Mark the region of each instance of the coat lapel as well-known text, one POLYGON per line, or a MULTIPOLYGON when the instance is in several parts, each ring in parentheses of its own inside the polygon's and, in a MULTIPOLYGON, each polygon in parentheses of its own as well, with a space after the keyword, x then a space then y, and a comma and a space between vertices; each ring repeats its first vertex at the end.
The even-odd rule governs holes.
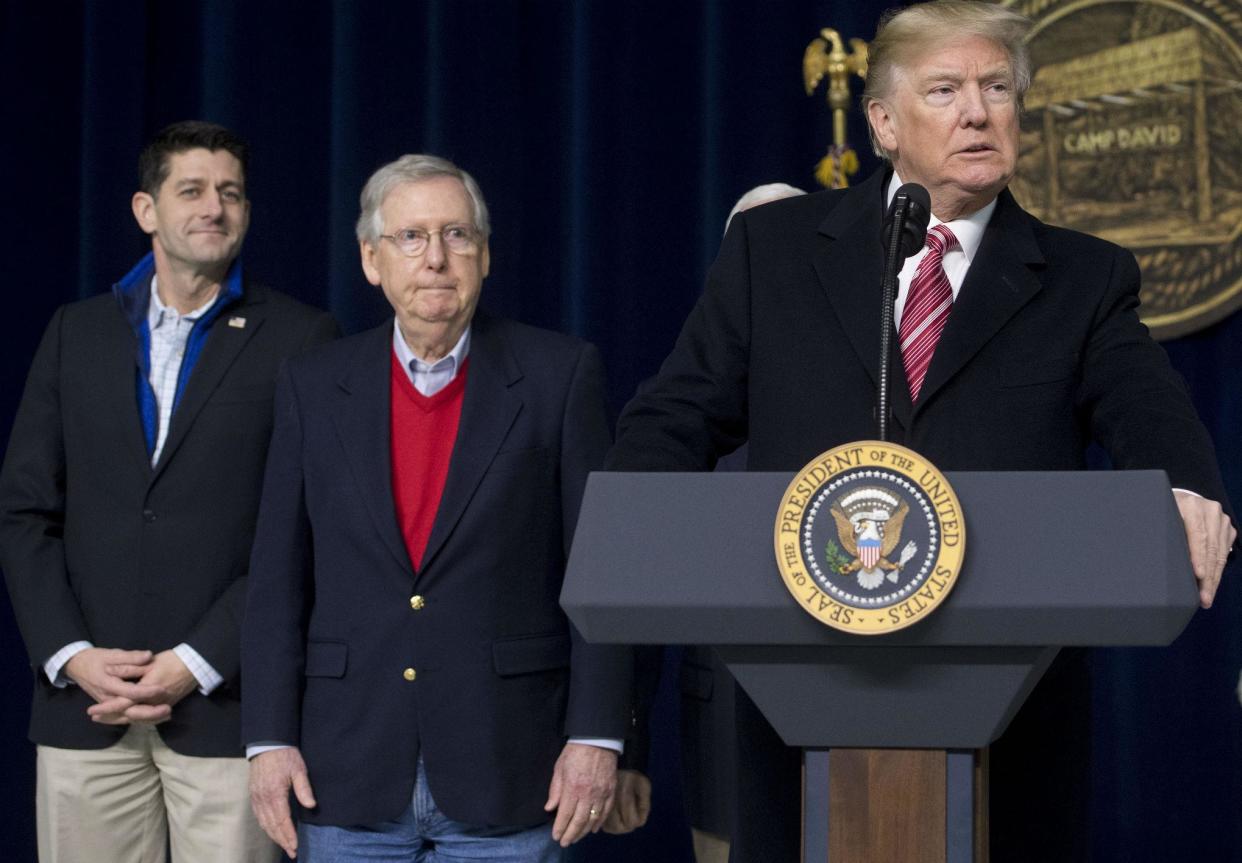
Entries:
MULTIPOLYGON (((882 285, 885 252, 882 243, 884 198, 889 172, 879 171, 861 185, 849 189, 820 226, 821 242, 813 257, 816 273, 833 309, 855 352, 874 383, 878 386, 881 325, 882 285)), ((902 424, 908 426, 911 406, 894 328, 892 333, 889 396, 894 415, 902 424)))
POLYGON ((462 516, 523 406, 522 399, 510 389, 523 375, 509 345, 491 318, 480 312, 473 319, 468 371, 458 431, 442 496, 423 557, 423 572, 431 565, 462 516))
POLYGON ((109 416, 103 427, 115 429, 121 458, 133 461, 141 476, 151 470, 138 404, 137 383, 140 368, 138 360, 138 341, 132 329, 119 313, 103 333, 93 361, 101 389, 106 395, 98 401, 109 416))
POLYGON ((919 410, 990 341, 1006 323, 1041 290, 1041 282, 1033 268, 1043 264, 1044 259, 1033 233, 1030 218, 1017 204, 1007 190, 1002 192, 975 259, 971 265, 935 351, 921 390, 919 410))
POLYGON ((264 323, 262 300, 240 304, 234 308, 226 308, 212 325, 201 354, 194 366, 179 403, 173 413, 169 433, 152 476, 152 481, 156 480, 176 453, 202 409, 209 400, 242 350, 264 323), (247 324, 243 327, 228 326, 229 318, 242 316, 247 324))
POLYGON ((352 360, 342 371, 337 383, 339 399, 334 414, 334 420, 346 461, 361 491, 369 513, 381 538, 399 564, 412 573, 413 567, 397 520, 392 483, 390 420, 392 336, 393 326, 390 321, 366 334, 352 360))

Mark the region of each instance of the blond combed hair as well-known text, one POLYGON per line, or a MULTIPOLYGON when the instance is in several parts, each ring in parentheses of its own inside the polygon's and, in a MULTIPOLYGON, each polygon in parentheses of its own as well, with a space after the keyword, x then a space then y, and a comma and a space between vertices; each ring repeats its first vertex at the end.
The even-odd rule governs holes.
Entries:
MULTIPOLYGON (((1030 60, 1026 42, 1032 23, 1028 18, 1003 6, 979 0, 933 0, 884 14, 868 50, 868 69, 862 96, 862 109, 866 115, 872 102, 882 102, 892 94, 899 70, 907 68, 931 50, 974 37, 984 38, 1000 46, 1009 58, 1019 109, 1031 82, 1030 60)), ((880 145, 868 119, 868 128, 874 152, 886 160, 889 156, 880 145)))

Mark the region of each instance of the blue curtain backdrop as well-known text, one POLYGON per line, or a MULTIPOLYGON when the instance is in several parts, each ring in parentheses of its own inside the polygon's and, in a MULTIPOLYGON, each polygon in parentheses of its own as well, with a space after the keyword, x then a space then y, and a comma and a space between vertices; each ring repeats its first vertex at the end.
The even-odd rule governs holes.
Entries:
MULTIPOLYGON (((360 186, 374 168, 404 152, 430 151, 455 160, 477 176, 493 211, 492 270, 483 302, 499 313, 590 338, 604 351, 614 411, 657 368, 700 289, 732 202, 754 184, 779 180, 807 187, 832 129, 822 98, 802 94, 801 51, 824 25, 868 39, 884 2, 586 2, 443 0, 420 2, 79 2, 38 4, 8 0, 0 12, 0 69, 10 104, 3 145, 6 312, 0 319, 0 434, 7 434, 36 341, 56 305, 103 291, 149 247, 129 216, 137 152, 159 127, 182 118, 211 118, 250 138, 253 221, 244 256, 250 272, 289 293, 332 310, 348 332, 380 322, 387 306, 361 276, 352 231, 360 186)), ((1242 590, 1226 581, 1214 610, 1201 614, 1169 650, 1097 651, 1091 728, 1095 743, 1092 810, 1083 816, 1100 860, 1242 860, 1242 711, 1235 690, 1242 661, 1242 590)), ((6 599, 0 599, 1 764, 0 859, 33 860, 33 748, 24 740, 31 672, 6 599)), ((1242 316, 1167 345, 1215 438, 1232 498, 1242 505, 1242 387, 1242 316)), ((590 860, 685 861, 690 852, 678 801, 674 699, 666 698, 656 721, 656 812, 652 827, 617 847, 593 846, 590 860)), ((856 145, 865 141, 857 111, 851 122, 856 145)), ((864 153, 864 175, 876 164, 864 153)))

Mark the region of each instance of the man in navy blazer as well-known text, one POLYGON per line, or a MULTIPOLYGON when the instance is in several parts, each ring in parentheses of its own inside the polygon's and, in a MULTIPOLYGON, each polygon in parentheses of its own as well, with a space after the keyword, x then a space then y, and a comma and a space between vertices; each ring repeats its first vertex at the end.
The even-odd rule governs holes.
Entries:
POLYGON ((364 274, 390 301, 395 320, 290 363, 278 383, 277 415, 254 551, 243 645, 243 678, 248 696, 242 729, 251 757, 252 800, 261 825, 288 851, 315 860, 397 847, 393 859, 436 860, 472 848, 471 856, 518 861, 560 860, 562 848, 602 826, 612 807, 618 753, 629 726, 629 653, 583 643, 557 603, 586 474, 599 466, 610 442, 597 350, 578 340, 475 311, 489 263, 487 207, 472 177, 441 158, 412 154, 383 167, 367 181, 357 230, 364 274), (300 806, 296 834, 287 800, 291 788, 300 806))
MULTIPOLYGON (((1098 441, 1118 469, 1166 469, 1182 514, 1202 605, 1210 606, 1235 536, 1212 446, 1180 379, 1138 318, 1139 272, 1132 254, 1103 240, 1042 223, 1022 210, 1006 189, 1018 161, 1020 101, 1030 82, 1026 19, 996 4, 939 0, 911 6, 885 22, 871 45, 864 103, 876 149, 892 166, 857 187, 776 202, 736 215, 710 272, 706 289, 659 374, 626 406, 607 465, 612 470, 705 470, 746 441, 749 470, 792 471, 840 443, 875 437, 883 212, 901 183, 918 182, 930 192, 933 228, 945 224, 957 237, 942 259, 952 298, 943 300, 948 316, 929 362, 910 386, 898 337, 893 339, 890 439, 919 451, 943 470, 1070 470, 1084 468, 1087 444, 1098 441)), ((1087 735, 1072 699, 1041 712, 1038 693, 993 753, 994 849, 997 859, 1083 860, 1079 777, 1058 781, 1090 764, 1076 743, 1087 735), (1027 737, 1021 724, 1044 726, 1027 737)), ((733 861, 793 860, 797 852, 797 755, 784 747, 745 698, 739 710, 765 732, 740 731, 745 760, 733 861)), ((899 325, 925 248, 902 271, 895 313, 899 325)), ((1058 692, 1055 676, 1041 689, 1058 692)), ((1083 665, 1066 662, 1073 677, 1083 665)))

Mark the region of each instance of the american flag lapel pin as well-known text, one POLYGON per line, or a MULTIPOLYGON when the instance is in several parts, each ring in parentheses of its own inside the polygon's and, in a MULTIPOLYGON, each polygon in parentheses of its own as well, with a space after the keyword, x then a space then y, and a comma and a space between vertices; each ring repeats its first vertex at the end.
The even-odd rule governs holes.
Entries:
POLYGON ((228 321, 228 326, 235 328, 241 329, 246 326, 246 321, 245 317, 239 316, 232 316, 228 321))

